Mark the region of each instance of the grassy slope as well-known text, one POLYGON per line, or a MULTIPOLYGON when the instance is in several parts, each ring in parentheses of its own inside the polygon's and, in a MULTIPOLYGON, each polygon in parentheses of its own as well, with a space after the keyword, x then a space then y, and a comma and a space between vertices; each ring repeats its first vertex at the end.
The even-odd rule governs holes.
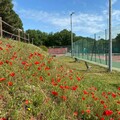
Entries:
POLYGON ((119 73, 115 72, 111 73, 107 73, 105 69, 100 67, 91 65, 92 67, 90 71, 87 71, 83 62, 79 63, 74 63, 72 58, 66 57, 62 57, 54 59, 48 56, 47 54, 37 47, 31 45, 10 40, 5 40, 1 39, 0 44, 1 49, 0 51, 0 85, 0 118, 8 118, 12 120, 63 120, 92 120, 99 119, 103 117, 107 120, 110 118, 115 118, 113 119, 118 120, 119 116, 118 111, 120 111, 120 104, 117 103, 120 101, 120 93, 118 89, 120 86, 120 77, 119 73), (106 110, 110 110, 114 112, 109 116, 102 115, 106 110), (101 104, 101 101, 104 101, 104 104, 101 104), (1 78, 6 78, 3 81, 1 78), (98 117, 95 115, 98 114, 98 117))

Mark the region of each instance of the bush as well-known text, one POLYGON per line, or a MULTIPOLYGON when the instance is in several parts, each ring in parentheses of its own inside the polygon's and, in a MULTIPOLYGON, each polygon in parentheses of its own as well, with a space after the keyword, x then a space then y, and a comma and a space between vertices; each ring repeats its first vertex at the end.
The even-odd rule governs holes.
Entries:
POLYGON ((45 51, 46 51, 47 53, 48 49, 46 46, 42 45, 41 44, 40 48, 45 51))

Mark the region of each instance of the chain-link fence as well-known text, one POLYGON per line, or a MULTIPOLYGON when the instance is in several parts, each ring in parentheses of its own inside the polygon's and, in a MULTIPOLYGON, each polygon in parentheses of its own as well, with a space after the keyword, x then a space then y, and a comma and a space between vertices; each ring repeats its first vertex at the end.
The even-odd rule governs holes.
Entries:
MULTIPOLYGON (((109 62, 109 45, 108 30, 106 29, 105 31, 101 32, 100 32, 89 37, 85 38, 81 40, 79 40, 73 43, 73 54, 75 57, 91 61, 101 64, 108 66, 109 62)), ((118 27, 114 27, 116 28, 112 28, 112 67, 119 68, 120 68, 120 36, 119 32, 120 34, 120 28, 118 27)))

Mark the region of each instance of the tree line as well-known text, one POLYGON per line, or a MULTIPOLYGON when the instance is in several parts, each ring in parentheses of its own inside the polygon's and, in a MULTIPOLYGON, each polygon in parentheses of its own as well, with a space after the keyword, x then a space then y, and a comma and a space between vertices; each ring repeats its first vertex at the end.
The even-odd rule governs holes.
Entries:
MULTIPOLYGON (((23 25, 22 21, 19 16, 13 9, 14 5, 13 7, 12 0, 0 0, 0 17, 2 17, 2 20, 6 22, 12 26, 16 28, 22 29, 23 31, 23 25)), ((15 30, 9 27, 4 24, 3 25, 3 29, 9 32, 15 33, 15 30)))

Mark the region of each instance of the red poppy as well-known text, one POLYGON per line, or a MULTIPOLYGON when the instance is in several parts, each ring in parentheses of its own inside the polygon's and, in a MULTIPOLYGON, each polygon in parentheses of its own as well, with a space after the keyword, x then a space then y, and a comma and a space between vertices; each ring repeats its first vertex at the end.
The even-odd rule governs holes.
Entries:
POLYGON ((112 93, 112 97, 115 98, 116 96, 116 94, 114 93, 112 93))
POLYGON ((14 83, 10 81, 9 83, 8 81, 8 86, 12 86, 13 84, 14 83))
POLYGON ((105 110, 107 111, 104 111, 103 115, 108 116, 112 115, 113 113, 113 111, 109 110, 105 110))
POLYGON ((78 114, 78 112, 76 111, 72 114, 75 116, 79 115, 78 114))
POLYGON ((58 95, 58 92, 52 91, 52 94, 56 96, 58 95))
POLYGON ((3 50, 2 46, 1 48, 0 46, 0 50, 3 50))
POLYGON ((29 104, 29 100, 25 100, 25 103, 26 105, 29 104))
POLYGON ((83 92, 84 94, 88 94, 88 93, 85 89, 83 92))
POLYGON ((75 91, 78 87, 79 86, 73 86, 72 89, 73 90, 75 91))
POLYGON ((0 120, 8 120, 5 118, 0 118, 0 120))
POLYGON ((65 96, 61 96, 61 97, 65 102, 67 99, 67 97, 65 96))
POLYGON ((82 79, 79 77, 77 77, 77 80, 80 81, 82 79))
POLYGON ((41 63, 38 61, 37 60, 34 64, 38 65, 39 64, 41 63))
POLYGON ((43 81, 43 77, 41 75, 39 79, 42 81, 43 81))
POLYGON ((89 115, 91 111, 89 109, 85 111, 88 113, 89 115))
POLYGON ((6 80, 6 78, 0 78, 0 82, 6 80))
POLYGON ((9 74, 11 75, 9 76, 14 77, 15 75, 15 73, 13 72, 9 74))
POLYGON ((102 100, 100 101, 102 105, 103 104, 106 103, 102 100))
POLYGON ((83 98, 82 96, 82 100, 85 100, 84 96, 83 98))
POLYGON ((23 61, 22 64, 24 65, 28 62, 25 61, 23 61))
POLYGON ((103 118, 103 117, 99 119, 101 120, 106 120, 103 118))
POLYGON ((2 63, 4 62, 0 61, 0 65, 4 64, 2 63))
POLYGON ((41 67, 38 67, 38 70, 41 70, 41 67))

